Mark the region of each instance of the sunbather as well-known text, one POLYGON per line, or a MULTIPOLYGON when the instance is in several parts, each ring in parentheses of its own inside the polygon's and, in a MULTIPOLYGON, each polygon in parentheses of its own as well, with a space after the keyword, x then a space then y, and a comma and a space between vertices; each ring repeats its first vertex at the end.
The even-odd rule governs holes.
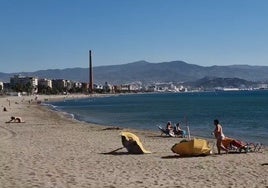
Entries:
POLYGON ((230 150, 234 148, 239 150, 241 152, 243 150, 245 150, 246 152, 247 148, 247 143, 242 143, 244 142, 231 138, 225 137, 222 141, 222 143, 225 148, 230 150))
POLYGON ((174 129, 170 121, 168 121, 166 127, 166 129, 169 134, 170 135, 174 135, 174 129))
POLYGON ((180 136, 185 137, 186 131, 180 128, 180 124, 178 123, 174 126, 173 130, 176 135, 180 136))
POLYGON ((11 119, 5 123, 12 123, 10 122, 19 123, 23 123, 22 118, 20 117, 11 116, 11 119))

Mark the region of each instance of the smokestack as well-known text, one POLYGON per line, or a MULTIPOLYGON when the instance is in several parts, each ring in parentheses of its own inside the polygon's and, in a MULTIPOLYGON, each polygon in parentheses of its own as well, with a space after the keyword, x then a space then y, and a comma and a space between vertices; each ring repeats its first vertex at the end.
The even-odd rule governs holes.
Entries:
POLYGON ((89 93, 93 93, 93 76, 92 63, 91 50, 89 50, 89 93))

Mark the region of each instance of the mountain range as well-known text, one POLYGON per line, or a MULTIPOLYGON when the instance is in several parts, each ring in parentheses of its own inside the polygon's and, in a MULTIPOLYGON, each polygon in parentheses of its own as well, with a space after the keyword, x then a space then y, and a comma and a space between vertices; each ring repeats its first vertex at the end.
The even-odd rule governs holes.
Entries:
MULTIPOLYGON (((99 66, 93 67, 94 83, 101 84, 107 82, 111 84, 122 84, 140 81, 146 84, 156 82, 192 82, 206 77, 235 78, 243 79, 249 81, 268 81, 268 66, 233 65, 225 66, 208 66, 208 67, 191 64, 181 61, 176 61, 156 63, 152 63, 144 61, 139 61, 121 65, 99 66)), ((64 69, 55 69, 41 70, 33 72, 2 73, 0 71, 0 81, 9 82, 10 77, 16 74, 27 76, 36 76, 40 78, 55 79, 64 79, 83 82, 88 82, 89 78, 89 73, 88 68, 68 68, 64 69)))

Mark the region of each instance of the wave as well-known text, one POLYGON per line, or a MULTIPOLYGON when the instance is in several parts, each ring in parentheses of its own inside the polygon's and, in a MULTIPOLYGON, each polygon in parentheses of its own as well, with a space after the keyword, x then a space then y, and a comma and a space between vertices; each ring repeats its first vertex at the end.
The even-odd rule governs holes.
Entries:
POLYGON ((40 104, 49 108, 49 109, 55 111, 61 115, 62 116, 69 119, 75 119, 75 115, 73 113, 69 113, 64 111, 60 109, 59 108, 58 106, 51 104, 45 103, 40 104))

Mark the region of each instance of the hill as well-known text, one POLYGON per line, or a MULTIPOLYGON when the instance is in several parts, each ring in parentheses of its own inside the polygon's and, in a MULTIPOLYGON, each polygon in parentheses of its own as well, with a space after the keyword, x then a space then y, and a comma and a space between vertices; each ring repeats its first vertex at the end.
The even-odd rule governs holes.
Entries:
POLYGON ((249 81, 243 79, 237 78, 227 78, 209 77, 204 77, 204 78, 197 80, 193 82, 186 82, 185 84, 191 87, 196 88, 213 89, 218 87, 221 88, 255 88, 253 87, 257 84, 255 82, 249 81))
MULTIPOLYGON (((113 84, 122 84, 136 81, 140 81, 144 83, 161 82, 189 82, 198 80, 205 77, 237 78, 252 81, 268 81, 268 66, 256 66, 242 65, 220 66, 213 66, 207 67, 191 64, 181 61, 177 61, 157 63, 151 63, 144 61, 135 62, 121 65, 101 66, 97 66, 93 68, 94 79, 94 83, 101 84, 106 82, 113 84)), ((75 81, 88 82, 89 74, 88 68, 69 68, 65 69, 57 69, 41 70, 34 72, 25 72, 6 74, 8 73, 0 73, 0 81, 9 81, 9 78, 15 74, 19 74, 27 76, 36 76, 41 78, 56 79, 66 79, 75 81)))

